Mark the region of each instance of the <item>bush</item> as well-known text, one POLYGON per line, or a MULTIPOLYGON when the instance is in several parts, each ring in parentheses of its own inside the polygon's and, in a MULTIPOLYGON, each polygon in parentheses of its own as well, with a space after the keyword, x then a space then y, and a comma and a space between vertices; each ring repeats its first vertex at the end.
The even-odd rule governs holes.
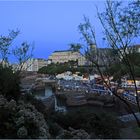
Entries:
POLYGON ((88 119, 87 128, 90 132, 94 131, 96 135, 101 137, 102 138, 119 138, 119 126, 116 119, 111 116, 104 113, 103 113, 101 114, 100 114, 92 116, 88 119))
POLYGON ((21 101, 16 102, 15 100, 7 101, 7 99, 2 96, 0 96, 0 137, 1 139, 8 138, 45 138, 49 138, 50 136, 49 132, 48 131, 48 127, 44 118, 42 114, 37 111, 34 106, 28 103, 23 103, 25 102, 21 101))
POLYGON ((47 109, 46 111, 46 106, 44 104, 41 100, 35 98, 33 95, 29 94, 24 94, 26 95, 23 95, 19 98, 22 100, 26 103, 31 103, 34 107, 35 105, 35 107, 38 111, 44 115, 45 120, 47 120, 49 116, 49 113, 47 109))
POLYGON ((57 123, 54 123, 50 121, 48 123, 49 127, 49 131, 51 135, 51 136, 56 137, 57 136, 61 133, 62 129, 57 123))
POLYGON ((16 99, 17 100, 19 98, 20 94, 20 88, 19 83, 20 85, 20 79, 17 73, 13 73, 13 71, 11 67, 3 67, 1 64, 0 67, 0 94, 5 96, 8 100, 12 99, 16 99))
POLYGON ((79 72, 82 74, 87 72, 86 68, 82 67, 79 67, 75 68, 75 64, 70 62, 67 62, 63 64, 50 64, 47 66, 43 67, 39 69, 38 73, 48 74, 53 75, 63 73, 67 71, 71 71, 72 73, 79 72))
POLYGON ((100 114, 96 114, 86 110, 81 110, 77 111, 71 111, 65 114, 61 113, 56 113, 52 115, 52 121, 57 123, 63 128, 67 130, 68 130, 69 127, 71 127, 75 129, 82 129, 89 133, 93 133, 99 138, 119 138, 119 125, 115 117, 108 115, 104 113, 100 114))

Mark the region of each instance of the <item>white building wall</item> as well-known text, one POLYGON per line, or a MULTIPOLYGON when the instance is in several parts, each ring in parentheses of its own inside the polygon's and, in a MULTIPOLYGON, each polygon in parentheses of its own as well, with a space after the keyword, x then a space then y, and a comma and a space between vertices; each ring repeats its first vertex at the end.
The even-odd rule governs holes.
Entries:
POLYGON ((54 52, 50 57, 49 55, 49 60, 51 60, 53 64, 54 63, 62 63, 70 61, 74 60, 72 61, 77 61, 78 59, 78 65, 83 66, 81 65, 85 65, 85 57, 80 54, 80 52, 66 51, 59 51, 61 52, 57 51, 59 52, 54 52))
POLYGON ((47 66, 47 60, 43 59, 31 59, 26 62, 26 67, 27 71, 37 71, 41 68, 45 66, 47 66))

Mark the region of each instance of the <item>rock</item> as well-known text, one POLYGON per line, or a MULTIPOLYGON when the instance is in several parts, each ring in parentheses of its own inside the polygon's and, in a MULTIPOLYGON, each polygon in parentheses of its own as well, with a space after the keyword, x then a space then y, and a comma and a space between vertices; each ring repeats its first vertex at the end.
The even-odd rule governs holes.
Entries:
POLYGON ((86 94, 87 101, 89 99, 91 99, 96 100, 100 95, 95 93, 93 94, 87 93, 89 94, 86 94))
POLYGON ((117 94, 121 94, 125 92, 125 90, 123 89, 118 89, 117 92, 117 94))
POLYGON ((109 103, 103 106, 107 107, 113 107, 115 105, 113 103, 109 103))
POLYGON ((96 101, 90 100, 86 102, 90 105, 92 105, 103 106, 104 104, 104 103, 100 101, 96 101))
POLYGON ((87 100, 86 99, 78 100, 71 98, 69 98, 69 100, 68 98, 66 102, 67 106, 79 106, 86 105, 87 104, 87 100))
POLYGON ((45 89, 45 83, 42 81, 36 81, 33 87, 31 88, 35 91, 45 89))

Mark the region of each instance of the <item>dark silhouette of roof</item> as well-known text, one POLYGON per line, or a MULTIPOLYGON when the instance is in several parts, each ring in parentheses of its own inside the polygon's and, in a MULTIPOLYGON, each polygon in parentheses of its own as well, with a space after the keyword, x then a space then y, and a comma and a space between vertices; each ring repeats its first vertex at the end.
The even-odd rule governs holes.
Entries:
POLYGON ((60 50, 58 51, 54 51, 54 53, 57 52, 77 52, 79 51, 67 50, 60 50))

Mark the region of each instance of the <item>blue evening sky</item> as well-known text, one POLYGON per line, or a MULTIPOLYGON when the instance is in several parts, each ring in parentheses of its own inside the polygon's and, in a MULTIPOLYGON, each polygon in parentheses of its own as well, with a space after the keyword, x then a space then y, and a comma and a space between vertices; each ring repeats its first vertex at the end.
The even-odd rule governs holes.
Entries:
POLYGON ((79 43, 83 42, 80 39, 81 35, 80 35, 78 30, 78 26, 83 20, 83 15, 84 15, 88 16, 91 20, 96 29, 97 35, 98 40, 101 46, 103 45, 103 41, 99 38, 103 38, 101 36, 101 27, 98 20, 96 16, 96 10, 95 5, 99 7, 100 10, 103 10, 104 1, 97 1, 93 0, 89 1, 88 0, 82 1, 79 0, 75 1, 65 1, 54 0, 50 1, 41 1, 37 0, 39 1, 0 1, 0 18, 1 16, 0 25, 0 35, 4 35, 8 34, 8 30, 16 29, 18 28, 21 32, 19 36, 15 39, 14 44, 16 46, 18 46, 22 41, 26 41, 30 43, 34 42, 35 46, 34 55, 34 57, 44 58, 48 58, 48 57, 53 51, 58 50, 65 50, 69 48, 69 44, 72 43, 79 43))

